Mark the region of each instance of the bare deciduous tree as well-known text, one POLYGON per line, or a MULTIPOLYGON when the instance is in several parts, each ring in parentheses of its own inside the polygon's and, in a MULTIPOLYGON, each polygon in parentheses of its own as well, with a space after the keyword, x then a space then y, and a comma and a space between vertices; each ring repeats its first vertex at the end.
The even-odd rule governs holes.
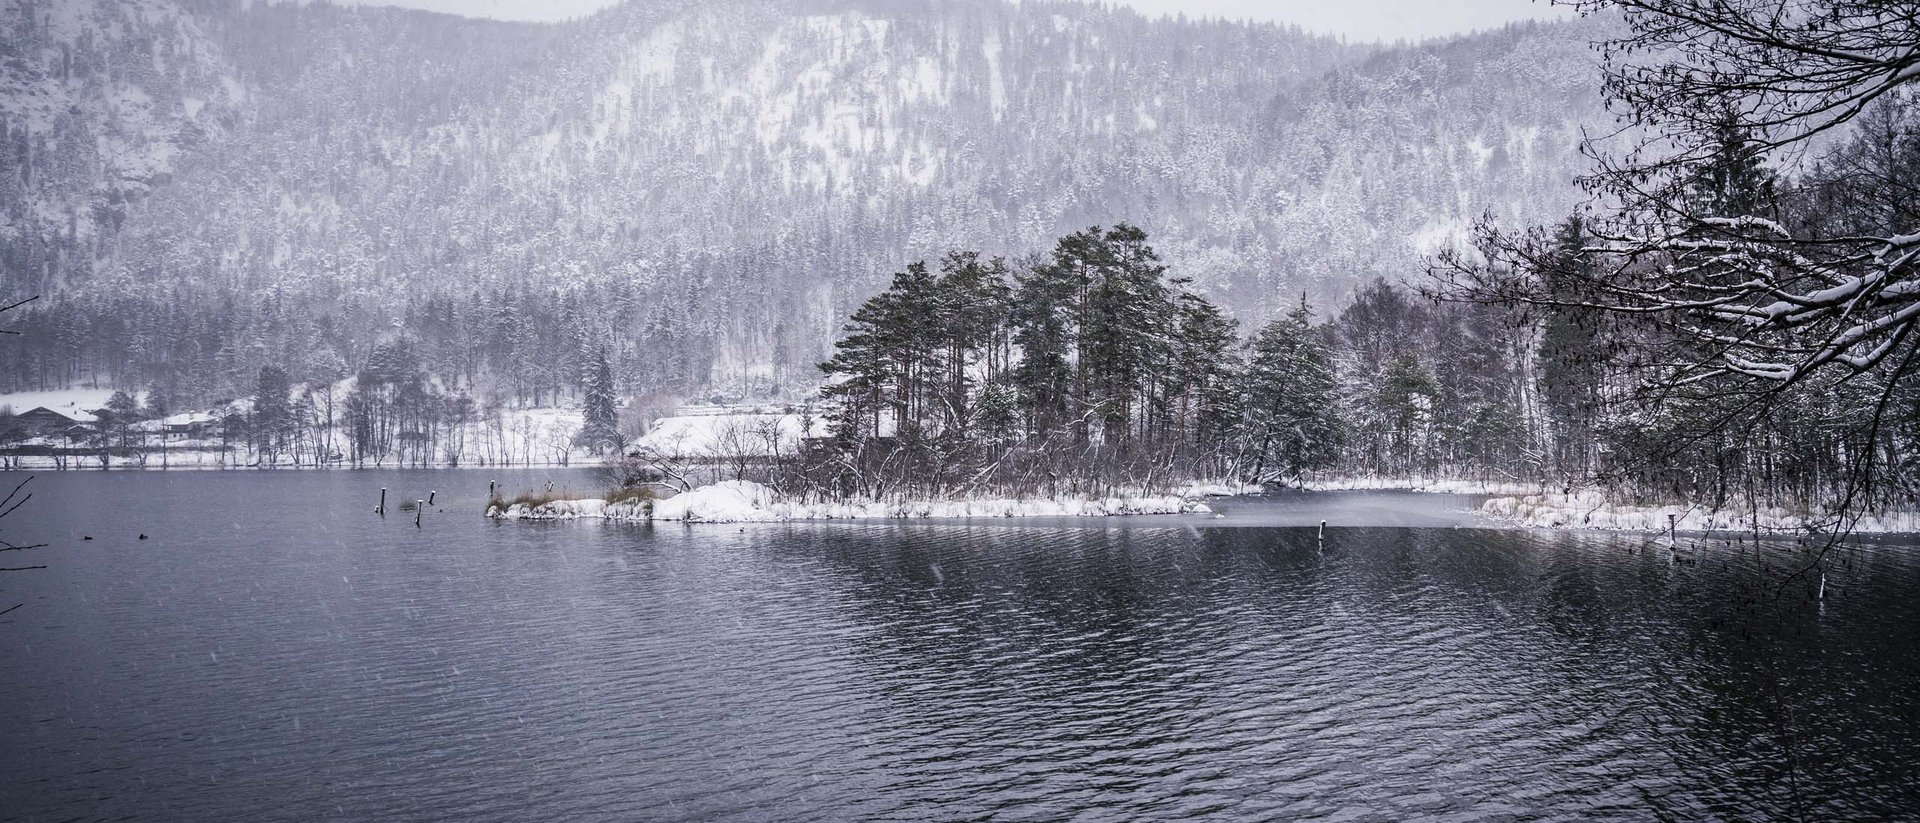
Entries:
POLYGON ((1846 482, 1838 492, 1843 512, 1888 476, 1881 430, 1916 368, 1915 331, 1920 321, 1920 226, 1914 222, 1915 157, 1882 152, 1879 164, 1855 142, 1813 147, 1817 135, 1842 135, 1863 113, 1896 121, 1914 146, 1911 95, 1920 82, 1920 4, 1842 0, 1576 0, 1582 11, 1619 10, 1625 16, 1626 34, 1603 44, 1608 98, 1624 127, 1608 139, 1588 142, 1596 170, 1584 180, 1598 205, 1585 222, 1591 239, 1576 255, 1566 255, 1541 231, 1510 233, 1483 221, 1473 238, 1480 255, 1444 254, 1435 267, 1444 297, 1581 311, 1631 326, 1637 387, 1620 394, 1660 417, 1681 404, 1699 414, 1661 448, 1763 426, 1771 416, 1814 393, 1854 392, 1859 398, 1834 421, 1851 432, 1846 482), (1880 181, 1887 203, 1853 204, 1878 219, 1836 220, 1822 188, 1856 189, 1861 174, 1880 181))

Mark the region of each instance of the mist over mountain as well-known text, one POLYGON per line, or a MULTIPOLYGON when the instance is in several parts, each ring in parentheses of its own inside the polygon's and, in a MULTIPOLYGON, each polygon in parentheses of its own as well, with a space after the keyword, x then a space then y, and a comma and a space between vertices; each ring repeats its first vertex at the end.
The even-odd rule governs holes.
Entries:
POLYGON ((22 389, 98 380, 207 397, 234 390, 268 362, 313 380, 361 367, 377 345, 404 337, 444 382, 523 396, 571 388, 588 351, 607 347, 624 390, 772 389, 810 386, 844 318, 906 263, 959 247, 1021 258, 1068 231, 1123 221, 1144 227, 1172 272, 1249 324, 1307 297, 1331 308, 1369 279, 1415 276, 1421 260, 1486 211, 1522 222, 1552 222, 1578 201, 1580 127, 1608 122, 1598 101, 1592 21, 1530 25, 1410 47, 1354 46, 1272 25, 1170 20, 1075 3, 635 0, 573 24, 507 23, 391 9, 178 0, 0 0, 0 255, 6 295, 43 294, 19 344, 0 355, 0 381, 22 389))

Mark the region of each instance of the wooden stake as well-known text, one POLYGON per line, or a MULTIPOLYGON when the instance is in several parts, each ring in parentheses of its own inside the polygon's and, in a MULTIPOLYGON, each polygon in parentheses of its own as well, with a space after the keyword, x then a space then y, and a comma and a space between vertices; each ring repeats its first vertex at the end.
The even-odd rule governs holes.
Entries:
POLYGON ((380 491, 380 501, 376 508, 376 513, 384 516, 387 491, 386 487, 382 487, 380 491))
POLYGON ((421 518, 425 505, 425 500, 416 500, 416 510, 415 524, 418 528, 421 524, 421 518))
POLYGON ((434 501, 437 494, 437 490, 430 490, 429 496, 426 500, 427 505, 432 505, 434 501))

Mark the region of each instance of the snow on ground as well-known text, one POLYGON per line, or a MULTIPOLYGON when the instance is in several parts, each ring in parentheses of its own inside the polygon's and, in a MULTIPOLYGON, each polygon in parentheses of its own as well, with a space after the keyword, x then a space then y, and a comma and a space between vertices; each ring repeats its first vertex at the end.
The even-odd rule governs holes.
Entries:
POLYGON ((597 458, 588 451, 573 448, 573 441, 583 425, 584 413, 577 408, 542 407, 503 410, 496 416, 485 416, 462 427, 457 450, 448 443, 441 443, 434 465, 446 465, 448 454, 457 454, 461 466, 499 465, 555 466, 594 462, 597 458))
POLYGON ((487 514, 500 519, 552 520, 584 518, 643 521, 728 522, 765 522, 797 520, 1074 516, 1204 513, 1212 510, 1203 503, 1180 495, 1121 497, 1092 500, 1068 499, 1036 500, 993 499, 942 501, 886 501, 803 503, 784 500, 771 488, 749 481, 733 480, 702 487, 662 501, 609 503, 602 499, 563 500, 532 507, 519 503, 502 510, 495 506, 487 514))
MULTIPOLYGON (((1627 531, 1664 532, 1671 528, 1687 532, 1801 533, 1831 530, 1831 518, 1775 507, 1731 506, 1716 510, 1701 506, 1649 506, 1612 503, 1599 491, 1587 490, 1568 494, 1534 494, 1498 497, 1484 501, 1477 512, 1489 518, 1535 527, 1627 531)), ((1857 533, 1920 533, 1920 512, 1896 511, 1862 517, 1852 530, 1857 533)))
MULTIPOLYGON (((1666 532, 1671 527, 1667 515, 1673 515, 1672 528, 1686 532, 1802 533, 1831 530, 1833 518, 1779 507, 1728 506, 1717 510, 1703 506, 1667 505, 1635 505, 1610 502, 1602 491, 1590 488, 1554 493, 1535 483, 1500 481, 1365 477, 1313 480, 1300 483, 1299 488, 1316 491, 1369 490, 1408 490, 1417 492, 1495 496, 1482 502, 1475 514, 1497 521, 1529 527, 1623 531, 1666 532)), ((1920 511, 1897 511, 1863 516, 1852 530, 1858 533, 1920 533, 1920 511)))
POLYGON ((655 420, 647 434, 630 445, 678 458, 707 459, 736 456, 769 456, 776 453, 793 453, 803 438, 827 435, 827 422, 824 417, 716 407, 712 409, 682 409, 680 414, 655 420))
MULTIPOLYGON (((698 463, 796 453, 803 438, 829 434, 824 416, 787 413, 778 406, 685 406, 653 422, 648 433, 629 447, 647 448, 666 456, 698 463)), ((599 458, 591 449, 575 448, 574 440, 584 421, 579 405, 552 407, 510 408, 480 412, 475 420, 442 429, 425 464, 436 467, 458 466, 562 466, 595 464, 599 458)), ((165 439, 169 454, 117 455, 109 459, 114 468, 244 468, 261 463, 241 437, 229 442, 213 437, 196 440, 165 439)), ((11 404, 16 414, 43 405, 75 415, 105 405, 113 390, 75 389, 61 391, 0 394, 0 405, 11 404)), ((299 461, 284 453, 273 463, 277 466, 315 466, 317 454, 340 453, 343 458, 326 462, 344 466, 351 447, 343 421, 336 421, 330 443, 320 443, 318 430, 299 446, 299 461)), ((97 454, 55 456, 0 455, 4 467, 22 469, 99 468, 97 454)), ((250 412, 251 400, 243 399, 225 403, 212 414, 186 411, 167 420, 184 423, 191 417, 217 419, 250 412)), ((419 465, 423 461, 417 451, 366 459, 365 466, 419 465)), ((34 438, 17 445, 83 448, 88 445, 59 438, 34 438)), ((337 406, 349 389, 335 385, 333 399, 337 406)), ((159 439, 132 443, 137 447, 161 446, 159 439)))
POLYGON ((1540 484, 1507 481, 1442 479, 1414 477, 1357 477, 1317 479, 1300 482, 1296 488, 1313 491, 1379 490, 1401 490, 1429 493, 1522 495, 1539 494, 1545 491, 1540 484))
MULTIPOLYGON (((541 408, 509 409, 460 425, 457 431, 443 431, 425 465, 448 468, 456 457, 459 467, 596 465, 600 457, 589 450, 573 447, 584 416, 578 408, 541 408)), ((289 468, 352 465, 349 455, 351 446, 343 423, 337 423, 330 442, 303 442, 294 453, 282 452, 269 461, 250 451, 243 436, 227 442, 216 436, 191 439, 151 436, 132 440, 132 445, 148 452, 111 455, 106 462, 112 468, 177 469, 215 469, 262 467, 289 468), (330 451, 339 458, 319 462, 316 456, 330 451)), ((18 445, 32 447, 43 446, 78 450, 65 456, 0 454, 0 470, 27 470, 102 467, 101 458, 94 449, 58 436, 23 439, 18 445)), ((369 458, 362 465, 374 467, 416 466, 417 453, 369 458)), ((201 413, 181 413, 166 419, 175 422, 218 417, 201 413)), ((245 413, 244 407, 229 403, 221 412, 245 413)))
MULTIPOLYGON (((0 407, 10 407, 15 414, 23 413, 38 407, 44 407, 58 411, 89 411, 105 407, 115 390, 109 389, 89 389, 79 388, 50 391, 39 391, 0 393, 0 407)), ((135 399, 140 400, 145 393, 135 393, 135 399)))
POLYGON ((1180 496, 1192 498, 1205 497, 1216 497, 1263 494, 1265 490, 1260 484, 1231 481, 1190 481, 1179 489, 1180 496))

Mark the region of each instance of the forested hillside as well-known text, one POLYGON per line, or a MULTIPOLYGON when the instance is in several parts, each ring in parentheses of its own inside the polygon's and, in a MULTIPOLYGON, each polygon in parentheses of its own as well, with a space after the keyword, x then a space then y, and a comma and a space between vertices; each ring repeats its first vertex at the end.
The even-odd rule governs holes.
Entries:
POLYGON ((1158 19, 1074 3, 635 0, 575 24, 511 24, 388 9, 175 0, 0 3, 0 107, 9 158, 0 178, 5 293, 47 295, 18 322, 28 333, 0 353, 0 388, 44 388, 91 381, 161 391, 186 403, 246 394, 262 364, 284 366, 295 381, 330 380, 363 368, 376 346, 404 337, 440 385, 526 403, 576 391, 586 363, 606 350, 621 392, 805 392, 848 315, 907 263, 959 247, 1023 259, 1070 231, 1125 221, 1147 228, 1174 275, 1252 328, 1308 296, 1321 306, 1342 306, 1361 282, 1417 274, 1422 260, 1486 211, 1518 223, 1557 221, 1576 200, 1579 127, 1602 122, 1589 41, 1599 22, 1530 26, 1406 48, 1357 47, 1274 26, 1158 19))

